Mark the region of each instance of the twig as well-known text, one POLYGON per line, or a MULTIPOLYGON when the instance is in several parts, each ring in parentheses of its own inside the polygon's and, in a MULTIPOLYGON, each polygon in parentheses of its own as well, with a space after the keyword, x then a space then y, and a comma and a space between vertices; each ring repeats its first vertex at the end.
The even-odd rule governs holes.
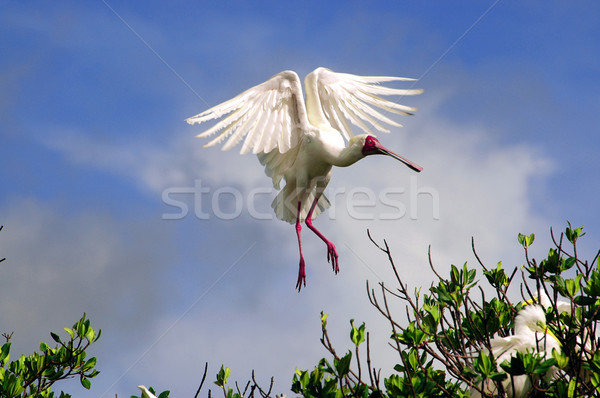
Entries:
POLYGON ((195 395, 194 398, 197 398, 200 392, 204 382, 206 378, 208 366, 208 362, 206 362, 205 365, 205 367, 202 379, 195 395))
POLYGON ((256 381, 255 376, 254 370, 252 370, 252 380, 254 384, 258 389, 260 393, 263 397, 267 397, 270 396, 274 383, 274 379, 275 378, 271 377, 269 389, 266 393, 261 388, 256 381))

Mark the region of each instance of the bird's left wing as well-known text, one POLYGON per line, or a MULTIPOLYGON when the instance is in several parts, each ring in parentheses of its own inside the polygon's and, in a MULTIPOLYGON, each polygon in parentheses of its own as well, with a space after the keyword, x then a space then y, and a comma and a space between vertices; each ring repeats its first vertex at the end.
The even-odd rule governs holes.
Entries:
POLYGON ((216 137, 206 144, 206 148, 227 140, 221 149, 228 150, 243 140, 242 147, 240 153, 244 154, 251 151, 255 154, 262 153, 267 153, 277 148, 280 153, 284 153, 297 145, 302 135, 308 128, 308 120, 302 92, 301 84, 297 74, 292 71, 283 71, 265 82, 249 89, 235 97, 186 120, 189 124, 200 123, 213 119, 223 118, 212 127, 197 136, 201 138, 206 137, 219 133, 216 137))
POLYGON ((387 96, 392 95, 400 96, 415 95, 422 93, 423 89, 399 89, 382 86, 378 83, 394 81, 416 81, 413 79, 400 77, 378 76, 360 76, 351 74, 334 72, 326 68, 320 67, 306 77, 307 103, 310 121, 314 124, 319 126, 321 115, 348 140, 354 135, 348 121, 360 128, 367 133, 373 134, 365 122, 370 123, 377 131, 390 132, 382 123, 397 127, 403 126, 376 110, 372 106, 394 113, 404 115, 411 115, 417 108, 407 106, 382 98, 381 95, 387 96))

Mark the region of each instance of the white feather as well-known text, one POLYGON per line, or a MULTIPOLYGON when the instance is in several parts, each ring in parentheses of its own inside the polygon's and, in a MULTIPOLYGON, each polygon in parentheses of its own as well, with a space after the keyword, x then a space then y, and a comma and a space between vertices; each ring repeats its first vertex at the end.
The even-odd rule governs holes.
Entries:
MULTIPOLYGON (((560 344, 553 335, 547 332, 545 313, 544 309, 538 305, 530 305, 520 310, 515 319, 514 335, 505 337, 495 337, 490 341, 491 351, 498 365, 498 370, 502 371, 499 365, 506 360, 510 361, 511 357, 515 356, 517 352, 525 352, 529 350, 534 350, 546 357, 550 357, 553 349, 561 350, 560 344)), ((509 377, 503 381, 503 386, 508 397, 515 398, 528 397, 532 386, 532 380, 526 375, 509 377)), ((497 393, 495 384, 488 379, 481 387, 487 394, 492 395, 497 393)), ((482 395, 478 390, 473 388, 470 393, 471 398, 478 398, 482 395)), ((552 367, 544 377, 551 377, 556 370, 552 367)))

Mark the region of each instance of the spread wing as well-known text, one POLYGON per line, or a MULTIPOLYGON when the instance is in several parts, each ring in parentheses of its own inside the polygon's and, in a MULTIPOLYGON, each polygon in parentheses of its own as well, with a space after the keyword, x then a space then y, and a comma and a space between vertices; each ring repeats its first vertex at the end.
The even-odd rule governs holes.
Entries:
POLYGON ((213 146, 227 140, 221 149, 227 150, 243 141, 240 153, 244 154, 251 151, 255 154, 272 152, 276 147, 280 153, 284 153, 297 145, 302 135, 308 128, 308 120, 302 92, 301 84, 297 74, 292 71, 284 71, 274 76, 267 81, 249 89, 235 97, 186 120, 190 124, 200 123, 221 118, 215 125, 197 136, 201 138, 219 134, 204 146, 213 146))
POLYGON ((416 95, 422 93, 423 89, 397 89, 378 85, 382 82, 399 81, 416 81, 414 79, 399 77, 375 76, 360 76, 344 73, 337 73, 325 68, 318 68, 306 77, 307 103, 309 120, 315 125, 326 122, 339 131, 348 140, 354 135, 348 121, 370 134, 374 134, 366 124, 367 122, 378 131, 385 132, 390 132, 382 123, 397 127, 402 127, 402 125, 392 120, 372 107, 376 107, 394 113, 404 115, 411 115, 417 108, 407 106, 379 97, 393 95, 399 96, 416 95))

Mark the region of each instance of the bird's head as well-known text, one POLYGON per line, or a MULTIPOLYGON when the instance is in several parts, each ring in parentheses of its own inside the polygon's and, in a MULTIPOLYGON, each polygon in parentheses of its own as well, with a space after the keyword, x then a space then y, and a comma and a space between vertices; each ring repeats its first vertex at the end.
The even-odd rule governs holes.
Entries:
POLYGON ((548 326, 546 320, 546 314, 544 309, 542 306, 535 304, 529 304, 520 310, 515 319, 515 334, 532 333, 540 333, 546 336, 552 340, 552 345, 555 346, 560 347, 561 343, 556 336, 548 326))
POLYGON ((374 155, 378 154, 390 156, 400 161, 413 170, 419 172, 423 170, 422 167, 391 151, 386 148, 380 143, 378 139, 373 136, 366 134, 358 136, 352 138, 359 140, 362 144, 362 154, 365 156, 374 155))

